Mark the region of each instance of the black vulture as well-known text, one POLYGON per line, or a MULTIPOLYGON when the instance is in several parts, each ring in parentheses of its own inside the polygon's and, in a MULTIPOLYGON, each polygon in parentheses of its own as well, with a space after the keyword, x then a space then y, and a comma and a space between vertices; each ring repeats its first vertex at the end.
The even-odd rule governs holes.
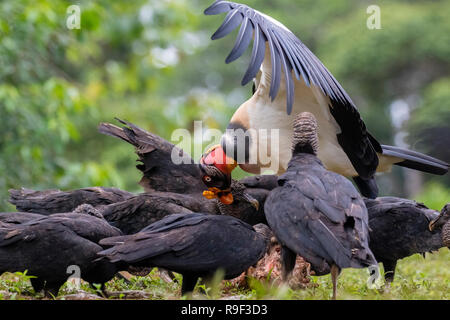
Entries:
POLYGON ((253 95, 237 109, 231 119, 219 145, 203 157, 205 165, 217 167, 221 171, 222 183, 226 190, 232 170, 238 165, 247 172, 259 174, 268 167, 279 175, 286 170, 291 156, 292 122, 296 114, 307 111, 313 113, 319 125, 319 144, 317 156, 329 170, 354 179, 363 195, 372 198, 377 196, 378 190, 374 176, 375 172, 386 172, 396 165, 443 176, 447 172, 450 164, 420 153, 392 146, 382 145, 368 132, 356 106, 344 89, 316 56, 288 28, 278 21, 246 5, 227 1, 220 0, 215 2, 205 10, 206 16, 227 13, 223 23, 212 36, 212 40, 225 37, 240 25, 235 44, 226 61, 228 63, 238 59, 254 40, 249 65, 242 81, 243 85, 254 79, 255 87, 253 95), (268 154, 266 150, 267 146, 277 146, 279 153, 265 158, 268 154), (223 160, 226 156, 230 160, 225 167, 223 160), (271 135, 272 130, 277 130, 279 135, 271 135))
POLYGON ((60 287, 65 283, 69 275, 68 266, 77 266, 80 270, 80 277, 92 284, 96 283, 103 284, 111 279, 117 272, 115 266, 107 261, 96 261, 97 253, 103 249, 98 243, 102 238, 122 235, 121 231, 109 225, 97 211, 91 205, 82 205, 73 212, 34 218, 27 216, 32 219, 19 224, 0 222, 0 274, 7 272, 23 272, 27 269, 29 275, 37 277, 31 279, 31 283, 36 292, 44 289, 46 296, 57 295, 60 287))
POLYGON ((286 280, 293 267, 298 254, 311 264, 311 268, 318 276, 331 272, 333 284, 333 298, 336 298, 336 281, 341 269, 350 267, 357 268, 364 268, 377 263, 369 247, 369 234, 367 210, 363 200, 351 182, 342 176, 325 169, 322 163, 316 156, 318 146, 317 123, 313 115, 305 112, 298 115, 294 123, 293 154, 286 172, 278 178, 279 186, 270 192, 265 204, 265 212, 268 223, 282 247, 281 253, 284 271, 283 275, 286 280))
POLYGON ((270 230, 265 224, 259 224, 253 227, 246 223, 233 217, 224 215, 214 215, 199 213, 189 213, 187 214, 175 214, 165 217, 161 220, 150 225, 136 234, 104 239, 99 242, 102 246, 113 246, 99 253, 103 257, 116 264, 121 268, 131 265, 137 267, 161 267, 179 273, 183 275, 182 294, 193 291, 199 277, 208 278, 220 269, 224 271, 226 279, 232 279, 238 276, 249 267, 259 261, 264 255, 270 240, 270 230))
POLYGON ((439 213, 434 210, 430 209, 421 203, 411 200, 394 197, 381 197, 374 199, 364 199, 368 210, 370 231, 370 247, 378 262, 382 262, 385 270, 385 279, 388 286, 394 279, 397 261, 416 253, 426 254, 424 253, 438 250, 444 246, 442 239, 442 227, 446 221, 450 216, 450 212, 444 209, 449 206, 444 207, 439 224, 434 225, 433 222, 438 220, 439 213), (430 231, 432 224, 434 229, 430 231))

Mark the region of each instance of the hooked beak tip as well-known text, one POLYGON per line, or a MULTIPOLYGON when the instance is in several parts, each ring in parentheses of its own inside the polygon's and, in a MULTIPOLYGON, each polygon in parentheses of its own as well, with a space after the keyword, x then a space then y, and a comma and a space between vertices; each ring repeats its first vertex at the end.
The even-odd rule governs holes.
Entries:
POLYGON ((256 210, 257 212, 259 209, 259 205, 260 207, 259 201, 255 199, 254 198, 251 202, 251 204, 256 210))

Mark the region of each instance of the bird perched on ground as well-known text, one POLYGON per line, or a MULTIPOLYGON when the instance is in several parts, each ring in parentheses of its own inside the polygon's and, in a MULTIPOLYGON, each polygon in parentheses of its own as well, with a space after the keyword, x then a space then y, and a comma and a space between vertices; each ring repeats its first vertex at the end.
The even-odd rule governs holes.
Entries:
POLYGON ((137 233, 132 235, 102 239, 100 245, 112 247, 99 253, 99 255, 116 264, 120 268, 127 265, 142 267, 161 267, 182 274, 183 278, 181 293, 183 294, 193 291, 199 277, 206 278, 211 277, 219 268, 225 272, 225 279, 230 279, 238 276, 249 267, 257 262, 264 254, 270 239, 270 231, 266 225, 260 224, 253 227, 233 217, 221 215, 213 215, 198 213, 190 213, 188 214, 175 214, 168 216, 137 233))
POLYGON ((411 200, 393 197, 381 197, 374 199, 364 199, 368 210, 370 231, 370 247, 375 256, 378 261, 383 263, 385 274, 385 280, 388 285, 394 280, 395 272, 397 261, 416 253, 426 254, 424 253, 438 250, 444 246, 442 239, 442 227, 450 217, 450 205, 445 206, 442 210, 441 216, 434 210, 430 209, 423 204, 411 200))
POLYGON ((284 270, 283 274, 286 280, 292 269, 298 254, 311 264, 311 269, 315 271, 316 275, 322 275, 331 272, 333 284, 333 298, 336 298, 337 278, 342 268, 364 268, 377 263, 369 247, 369 234, 367 210, 363 200, 351 182, 342 176, 327 170, 316 156, 319 144, 316 119, 311 113, 304 112, 297 116, 294 122, 294 132, 292 150, 292 157, 286 172, 278 178, 279 187, 272 190, 265 204, 265 212, 268 223, 282 247, 282 261, 284 270))
POLYGON ((317 156, 328 170, 353 178, 364 196, 373 198, 377 196, 378 190, 374 177, 375 171, 382 172, 389 171, 393 164, 434 174, 442 175, 448 171, 449 164, 423 154, 393 146, 381 145, 368 131, 353 101, 334 77, 312 52, 286 27, 278 21, 260 12, 242 4, 218 0, 204 11, 206 15, 213 15, 227 12, 224 22, 213 35, 212 40, 224 37, 240 25, 235 45, 226 59, 227 63, 234 61, 243 54, 253 38, 253 46, 249 65, 241 84, 254 80, 254 95, 239 107, 231 119, 220 145, 208 151, 202 159, 201 164, 218 168, 217 179, 222 179, 223 189, 227 188, 232 170, 238 165, 247 172, 260 174, 262 169, 269 168, 281 175, 286 169, 290 159, 293 134, 291 124, 296 114, 306 111, 313 113, 319 125, 318 133, 319 145, 317 156), (272 130, 277 130, 277 135, 272 136, 272 130), (266 148, 270 148, 273 154, 268 154, 266 148))
POLYGON ((91 205, 82 205, 73 212, 40 217, 18 224, 0 222, 0 273, 23 271, 28 270, 28 274, 37 278, 31 278, 31 283, 36 292, 44 290, 46 296, 57 295, 60 287, 65 283, 69 275, 68 266, 77 266, 80 270, 80 277, 92 284, 97 283, 103 284, 114 276, 117 271, 114 265, 106 261, 95 261, 97 254, 103 248, 97 243, 103 238, 117 236, 122 234, 119 230, 109 225, 97 211, 91 205))

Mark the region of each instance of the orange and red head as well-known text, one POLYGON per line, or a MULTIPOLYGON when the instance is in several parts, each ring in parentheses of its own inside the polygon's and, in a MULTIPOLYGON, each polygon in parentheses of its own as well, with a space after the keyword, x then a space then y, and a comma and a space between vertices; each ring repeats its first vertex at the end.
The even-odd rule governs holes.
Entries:
POLYGON ((200 168, 202 172, 202 180, 209 189, 202 194, 208 199, 217 198, 224 204, 230 204, 233 202, 233 198, 230 187, 231 185, 231 173, 236 168, 237 164, 235 160, 227 156, 221 145, 216 145, 208 150, 202 157, 200 160, 200 168))

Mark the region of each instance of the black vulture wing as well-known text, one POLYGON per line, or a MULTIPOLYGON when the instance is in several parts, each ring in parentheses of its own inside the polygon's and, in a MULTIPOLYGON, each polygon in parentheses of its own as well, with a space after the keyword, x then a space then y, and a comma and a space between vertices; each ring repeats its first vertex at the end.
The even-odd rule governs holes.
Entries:
POLYGON ((265 251, 264 241, 258 241, 257 235, 251 226, 237 219, 227 216, 219 216, 195 213, 187 214, 173 214, 153 224, 134 235, 104 239, 100 243, 105 246, 114 246, 100 253, 100 255, 108 257, 112 262, 125 262, 131 264, 162 267, 179 272, 194 272, 203 273, 221 268, 225 270, 227 274, 239 274, 252 264, 256 263, 265 251))

